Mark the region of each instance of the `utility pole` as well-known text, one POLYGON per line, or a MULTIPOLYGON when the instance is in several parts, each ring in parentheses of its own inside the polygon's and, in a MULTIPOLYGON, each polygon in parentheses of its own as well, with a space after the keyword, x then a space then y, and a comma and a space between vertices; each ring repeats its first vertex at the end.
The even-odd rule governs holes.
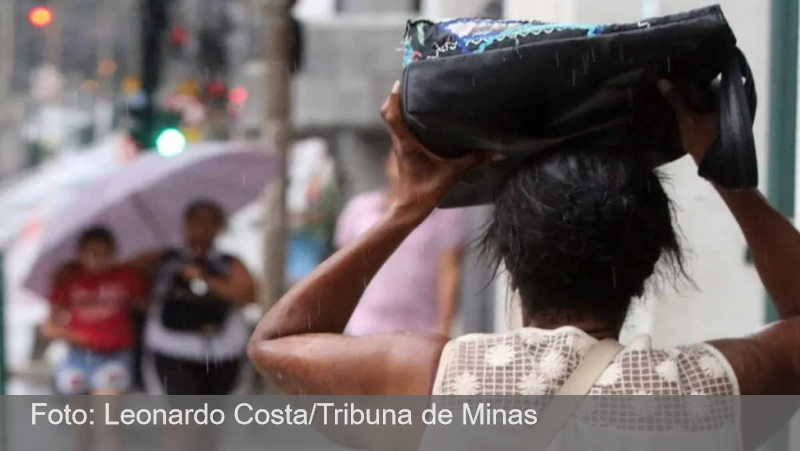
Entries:
POLYGON ((0 60, 0 104, 4 105, 8 105, 7 100, 10 96, 11 84, 14 72, 15 47, 16 41, 15 17, 16 11, 15 6, 16 0, 6 0, 0 2, 0 29, 3 33, 0 33, 0 60))
POLYGON ((45 29, 44 57, 44 61, 50 64, 60 72, 62 71, 61 63, 62 39, 62 33, 64 18, 64 12, 67 8, 64 7, 64 0, 53 0, 51 4, 52 13, 54 18, 51 24, 45 29))
POLYGON ((287 160, 289 151, 291 88, 291 10, 296 0, 265 0, 266 58, 266 120, 264 126, 264 134, 270 152, 277 158, 279 179, 267 188, 264 194, 265 260, 265 285, 262 299, 264 307, 268 308, 275 304, 285 291, 285 285, 287 212, 286 198, 288 181, 287 160))

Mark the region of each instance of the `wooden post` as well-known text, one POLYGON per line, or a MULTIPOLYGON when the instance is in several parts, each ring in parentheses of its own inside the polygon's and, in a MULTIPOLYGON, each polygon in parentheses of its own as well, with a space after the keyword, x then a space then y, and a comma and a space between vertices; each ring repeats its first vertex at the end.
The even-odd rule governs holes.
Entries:
POLYGON ((288 223, 287 218, 286 197, 288 181, 287 170, 287 160, 289 151, 291 87, 290 64, 291 35, 290 30, 291 10, 294 0, 266 0, 265 7, 266 53, 266 115, 264 127, 264 136, 268 145, 268 150, 274 154, 278 161, 278 179, 266 188, 264 195, 265 271, 264 288, 262 295, 262 304, 265 310, 272 306, 285 292, 285 279, 287 228, 288 223))

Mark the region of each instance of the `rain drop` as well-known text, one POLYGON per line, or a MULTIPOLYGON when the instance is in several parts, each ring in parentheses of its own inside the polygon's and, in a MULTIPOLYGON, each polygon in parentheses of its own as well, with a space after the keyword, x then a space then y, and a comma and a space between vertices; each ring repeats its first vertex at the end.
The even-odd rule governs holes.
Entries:
POLYGON ((668 73, 671 73, 671 59, 668 55, 667 60, 667 69, 668 73))
POLYGON ((572 78, 573 86, 576 86, 576 72, 573 68, 572 74, 573 76, 572 78))
POLYGON ((556 58, 557 68, 560 68, 560 59, 559 54, 560 53, 556 52, 556 58))
POLYGON ((592 61, 592 62, 596 62, 595 53, 593 46, 591 49, 592 61))

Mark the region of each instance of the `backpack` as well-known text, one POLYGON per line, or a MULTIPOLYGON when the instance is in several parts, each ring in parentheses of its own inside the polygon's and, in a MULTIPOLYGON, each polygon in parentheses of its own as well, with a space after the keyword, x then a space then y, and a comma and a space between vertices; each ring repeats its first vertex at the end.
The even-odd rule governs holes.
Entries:
MULTIPOLYGON (((164 292, 161 319, 162 325, 169 330, 186 333, 197 333, 208 336, 216 335, 223 329, 231 310, 231 306, 229 302, 209 291, 199 294, 192 290, 190 282, 185 280, 180 271, 172 275, 164 292)), ((226 275, 233 257, 224 254, 219 265, 202 264, 206 273, 211 275, 222 276, 226 275)), ((181 254, 178 250, 170 249, 163 255, 159 271, 165 271, 168 264, 181 260, 181 254)))

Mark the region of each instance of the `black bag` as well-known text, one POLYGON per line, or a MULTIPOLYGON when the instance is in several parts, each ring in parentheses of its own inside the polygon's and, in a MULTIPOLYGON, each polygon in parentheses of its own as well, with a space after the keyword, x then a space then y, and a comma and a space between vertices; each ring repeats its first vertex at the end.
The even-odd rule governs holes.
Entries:
MULTIPOLYGON (((166 291, 162 308, 161 321, 165 328, 174 331, 188 333, 199 333, 205 335, 216 335, 224 326, 230 312, 230 303, 216 296, 210 291, 203 295, 198 295, 193 292, 189 283, 180 273, 175 275, 166 291)), ((227 271, 227 265, 233 258, 229 256, 223 256, 223 268, 217 268, 201 263, 208 275, 224 276, 227 271)), ((162 266, 169 262, 173 262, 181 256, 177 251, 168 251, 163 259, 162 266)))
POLYGON ((458 207, 490 203, 507 174, 532 155, 543 150, 567 148, 578 139, 647 153, 655 167, 685 156, 674 113, 657 88, 657 81, 663 77, 690 88, 693 107, 704 113, 718 106, 720 117, 720 135, 701 163, 698 174, 727 189, 746 189, 758 186, 758 173, 752 126, 756 110, 756 93, 750 69, 719 6, 712 7, 626 25, 577 25, 486 19, 462 19, 436 23, 428 21, 409 21, 406 32, 406 56, 401 88, 404 119, 418 139, 435 154, 448 158, 463 156, 471 152, 492 150, 506 153, 507 158, 476 169, 443 200, 439 207, 458 207))

